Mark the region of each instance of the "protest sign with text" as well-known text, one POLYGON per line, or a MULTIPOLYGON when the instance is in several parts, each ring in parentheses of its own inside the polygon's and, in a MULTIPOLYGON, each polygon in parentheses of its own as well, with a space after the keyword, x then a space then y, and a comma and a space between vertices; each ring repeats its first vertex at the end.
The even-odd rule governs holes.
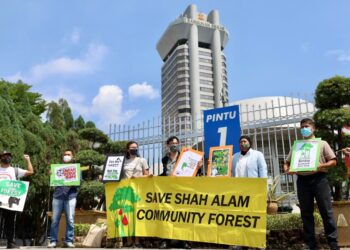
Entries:
POLYGON ((292 152, 292 154, 290 166, 290 171, 293 172, 312 171, 316 171, 319 164, 320 154, 320 138, 314 138, 316 139, 308 140, 296 140, 293 145, 292 152))
POLYGON ((72 163, 70 164, 51 164, 50 187, 51 186, 79 186, 80 184, 80 174, 81 176, 80 168, 80 164, 76 163, 72 163))
POLYGON ((0 208, 1 208, 14 211, 18 211, 22 212, 25 204, 26 198, 28 192, 29 182, 24 181, 12 180, 0 180, 0 208))
POLYGON ((183 148, 178 160, 177 161, 172 174, 174 176, 194 176, 197 174, 198 170, 198 166, 199 162, 203 159, 204 153, 190 148, 183 148))
POLYGON ((120 182, 106 183, 107 218, 108 222, 108 238, 135 236, 154 237, 183 240, 255 247, 262 248, 266 246, 266 218, 267 180, 263 178, 221 178, 199 177, 160 177, 125 179, 120 182))
POLYGON ((123 164, 124 164, 125 155, 123 154, 119 154, 117 155, 109 155, 107 156, 103 171, 102 181, 105 182, 115 181, 119 181, 121 176, 123 164))
POLYGON ((209 160, 207 176, 213 176, 211 177, 220 176, 226 176, 230 177, 231 175, 232 161, 233 145, 228 146, 211 147, 210 149, 209 160))

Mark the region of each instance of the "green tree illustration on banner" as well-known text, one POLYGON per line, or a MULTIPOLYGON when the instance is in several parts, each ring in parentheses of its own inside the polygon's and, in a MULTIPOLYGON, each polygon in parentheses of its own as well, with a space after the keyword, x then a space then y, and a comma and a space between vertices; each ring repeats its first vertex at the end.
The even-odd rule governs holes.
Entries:
POLYGON ((140 202, 140 198, 131 186, 125 186, 127 187, 118 188, 114 194, 112 201, 109 207, 109 211, 112 213, 115 226, 115 236, 123 237, 130 236, 135 236, 135 229, 134 206, 139 200, 140 202))

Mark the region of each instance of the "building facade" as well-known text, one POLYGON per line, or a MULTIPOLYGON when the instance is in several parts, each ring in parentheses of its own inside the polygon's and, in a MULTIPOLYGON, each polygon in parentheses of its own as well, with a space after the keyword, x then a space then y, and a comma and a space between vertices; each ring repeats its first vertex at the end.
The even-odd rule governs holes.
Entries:
POLYGON ((173 123, 174 119, 182 124, 181 127, 174 128, 166 132, 169 134, 176 134, 181 130, 195 130, 200 129, 201 123, 196 121, 199 119, 189 119, 189 117, 201 117, 203 110, 225 106, 228 101, 228 86, 227 77, 226 60, 223 50, 228 40, 228 32, 220 23, 218 10, 213 10, 207 15, 198 12, 196 5, 190 5, 177 19, 170 24, 160 39, 157 45, 157 50, 164 63, 162 67, 162 72, 161 76, 162 80, 161 94, 162 98, 162 115, 164 123, 163 126, 167 129, 167 121, 173 123))

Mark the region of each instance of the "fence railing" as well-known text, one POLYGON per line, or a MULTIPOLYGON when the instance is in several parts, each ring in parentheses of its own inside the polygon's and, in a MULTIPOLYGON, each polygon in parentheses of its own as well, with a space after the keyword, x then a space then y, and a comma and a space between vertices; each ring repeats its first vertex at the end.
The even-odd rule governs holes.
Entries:
MULTIPOLYGON (((315 108, 312 102, 296 97, 271 97, 267 98, 258 98, 246 100, 235 103, 240 106, 240 114, 241 134, 247 135, 251 137, 253 141, 253 147, 264 154, 268 167, 268 175, 272 178, 279 174, 283 173, 283 163, 294 141, 299 137, 298 130, 300 120, 307 117, 311 118, 315 112, 315 108)), ((110 125, 109 136, 113 141, 123 141, 134 140, 138 142, 140 154, 148 161, 151 171, 155 175, 161 174, 162 170, 161 159, 165 152, 166 139, 170 136, 175 135, 179 137, 181 146, 192 147, 201 150, 204 138, 203 133, 203 121, 202 117, 194 118, 200 124, 196 130, 192 130, 192 116, 180 117, 155 118, 135 125, 110 125)), ((295 178, 292 176, 282 175, 280 188, 284 191, 290 191, 295 190, 295 178)), ((206 170, 204 165, 204 175, 206 170)))

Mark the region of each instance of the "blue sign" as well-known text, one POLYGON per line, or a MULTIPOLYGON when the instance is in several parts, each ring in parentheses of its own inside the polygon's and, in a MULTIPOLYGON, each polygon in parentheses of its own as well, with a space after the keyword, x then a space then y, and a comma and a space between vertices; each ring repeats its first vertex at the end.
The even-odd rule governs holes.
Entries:
POLYGON ((239 145, 240 129, 239 106, 235 105, 221 108, 213 109, 204 111, 204 133, 205 141, 204 139, 205 153, 205 157, 209 157, 209 153, 210 147, 230 145, 233 145, 233 152, 240 152, 239 145))

